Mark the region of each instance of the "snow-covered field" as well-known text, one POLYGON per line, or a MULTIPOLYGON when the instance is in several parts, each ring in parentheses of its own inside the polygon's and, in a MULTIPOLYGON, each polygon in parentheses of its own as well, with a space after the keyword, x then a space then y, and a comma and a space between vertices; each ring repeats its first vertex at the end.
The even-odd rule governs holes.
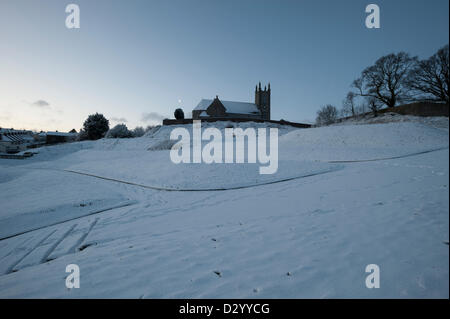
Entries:
MULTIPOLYGON (((85 297, 172 298, 449 298, 449 151, 448 118, 408 118, 404 122, 398 115, 394 121, 348 123, 326 127, 303 129, 272 125, 279 128, 279 169, 275 175, 258 174, 259 164, 172 164, 169 155, 171 127, 161 127, 137 139, 106 139, 43 147, 36 156, 23 160, 0 159, 0 297, 75 298, 85 297), (80 268, 81 288, 68 290, 65 285, 67 264, 77 264, 80 268), (369 263, 380 266, 380 289, 367 289, 365 268, 369 263)), ((241 123, 240 127, 266 127, 266 124, 241 123)), ((233 123, 215 123, 222 129, 233 123)))

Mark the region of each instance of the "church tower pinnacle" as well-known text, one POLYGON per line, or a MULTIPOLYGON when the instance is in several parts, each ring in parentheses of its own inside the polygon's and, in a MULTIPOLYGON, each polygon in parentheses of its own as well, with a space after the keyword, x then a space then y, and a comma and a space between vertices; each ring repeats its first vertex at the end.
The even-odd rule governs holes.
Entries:
POLYGON ((260 84, 256 87, 255 94, 255 103, 262 115, 262 119, 266 120, 270 120, 270 115, 271 109, 270 111, 271 102, 270 104, 271 96, 271 92, 270 83, 268 83, 268 86, 265 86, 263 91, 261 88, 261 82, 258 83, 260 84))

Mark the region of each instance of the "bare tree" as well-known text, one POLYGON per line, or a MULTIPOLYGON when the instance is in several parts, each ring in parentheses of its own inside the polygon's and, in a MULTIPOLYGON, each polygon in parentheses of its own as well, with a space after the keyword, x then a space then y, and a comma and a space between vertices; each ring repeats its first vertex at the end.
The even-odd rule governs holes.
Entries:
POLYGON ((382 105, 378 99, 372 97, 368 97, 367 99, 367 103, 368 107, 372 112, 375 117, 378 116, 378 111, 381 107, 382 105))
POLYGON ((357 115, 365 115, 368 109, 367 101, 364 101, 361 103, 357 106, 356 105, 355 111, 357 115))
POLYGON ((327 105, 323 107, 317 112, 316 123, 316 124, 320 126, 323 125, 329 125, 336 122, 338 116, 338 112, 336 108, 332 105, 327 105))
POLYGON ((356 95, 354 92, 350 91, 351 92, 348 92, 346 97, 343 102, 343 105, 341 111, 342 116, 354 116, 356 115, 355 104, 355 99, 356 95))
POLYGON ((390 54, 382 57, 377 60, 374 65, 367 68, 362 72, 361 77, 355 80, 352 85, 358 90, 358 95, 363 97, 374 98, 389 107, 395 107, 397 103, 401 102, 409 98, 409 88, 406 84, 410 70, 414 67, 417 57, 410 57, 406 52, 402 52, 395 54, 390 54))
POLYGON ((431 57, 425 60, 418 61, 415 68, 410 73, 408 84, 411 89, 416 93, 419 94, 419 99, 450 103, 449 102, 449 44, 440 49, 431 57))

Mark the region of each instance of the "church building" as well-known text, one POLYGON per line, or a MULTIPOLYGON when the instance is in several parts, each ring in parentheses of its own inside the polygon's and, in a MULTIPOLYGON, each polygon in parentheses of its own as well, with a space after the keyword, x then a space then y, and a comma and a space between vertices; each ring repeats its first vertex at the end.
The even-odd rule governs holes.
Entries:
POLYGON ((255 102, 253 103, 220 100, 217 95, 215 99, 202 99, 192 112, 192 118, 196 120, 216 118, 227 119, 249 119, 270 120, 271 108, 270 97, 271 93, 270 82, 267 87, 261 88, 261 83, 260 83, 255 89, 255 102))

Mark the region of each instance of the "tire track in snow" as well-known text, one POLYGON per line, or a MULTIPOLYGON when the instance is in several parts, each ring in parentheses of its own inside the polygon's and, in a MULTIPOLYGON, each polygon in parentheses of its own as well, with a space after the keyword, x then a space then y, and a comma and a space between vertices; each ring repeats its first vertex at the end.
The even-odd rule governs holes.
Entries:
POLYGON ((15 267, 24 259, 30 254, 40 245, 54 233, 57 231, 55 230, 54 230, 49 233, 49 234, 45 236, 24 255, 6 270, 6 274, 8 274, 14 271, 14 267, 15 267))
POLYGON ((88 231, 84 234, 83 235, 75 244, 70 250, 69 248, 69 252, 76 252, 78 246, 79 248, 81 245, 87 237, 92 230, 96 224, 98 222, 99 218, 96 218, 89 227, 88 231))
POLYGON ((12 254, 14 251, 20 247, 23 247, 25 243, 29 242, 30 241, 35 237, 33 236, 31 236, 24 239, 24 240, 12 246, 12 247, 9 251, 4 253, 0 258, 0 261, 2 261, 12 254))
POLYGON ((44 255, 41 260, 41 263, 44 263, 48 261, 47 259, 50 255, 58 246, 73 230, 73 229, 79 224, 75 223, 63 234, 59 240, 53 245, 51 247, 44 255))
POLYGON ((0 238, 0 241, 8 239, 29 233, 34 231, 61 224, 75 220, 90 216, 108 211, 120 208, 131 206, 137 203, 136 201, 130 201, 123 204, 118 205, 99 210, 85 215, 76 217, 59 222, 54 223, 40 227, 29 230, 12 235, 6 237, 0 238))
MULTIPOLYGON (((59 230, 57 229, 52 230, 45 236, 40 239, 32 248, 28 248, 26 253, 18 259, 16 260, 6 269, 0 275, 4 275, 21 270, 21 269, 41 264, 53 260, 48 258, 55 250, 59 246, 61 242, 68 237, 79 224, 75 223, 67 229, 64 233, 50 246, 50 248, 46 250, 44 254, 40 257, 39 256, 42 252, 37 252, 38 248, 45 248, 45 246, 50 244, 45 244, 46 240, 50 238, 54 234, 59 230), (23 261, 27 259, 27 257, 32 255, 36 251, 40 259, 27 264, 20 267, 23 261)), ((100 218, 97 218, 90 224, 88 229, 74 245, 67 250, 66 254, 75 253, 81 249, 77 249, 84 241, 91 232, 94 227, 100 218)), ((22 246, 26 242, 34 238, 35 237, 30 237, 21 243, 22 246)), ((9 255, 15 250, 13 249, 7 254, 9 255)))

